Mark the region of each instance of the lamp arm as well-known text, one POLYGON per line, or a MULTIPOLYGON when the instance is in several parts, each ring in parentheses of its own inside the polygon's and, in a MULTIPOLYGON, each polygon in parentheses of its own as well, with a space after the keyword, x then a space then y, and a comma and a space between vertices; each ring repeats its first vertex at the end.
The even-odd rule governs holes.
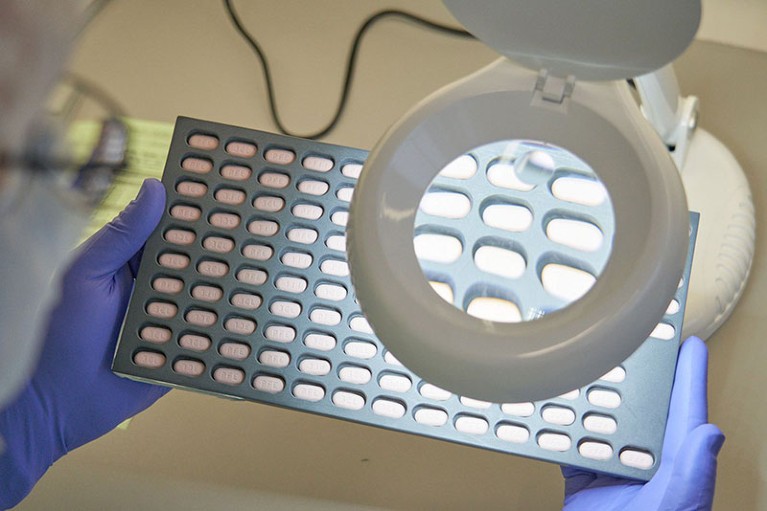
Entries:
POLYGON ((669 64, 653 72, 635 78, 634 82, 640 97, 642 112, 667 146, 678 169, 682 169, 687 156, 689 142, 697 126, 699 101, 695 96, 681 97, 677 80, 672 65, 669 64))

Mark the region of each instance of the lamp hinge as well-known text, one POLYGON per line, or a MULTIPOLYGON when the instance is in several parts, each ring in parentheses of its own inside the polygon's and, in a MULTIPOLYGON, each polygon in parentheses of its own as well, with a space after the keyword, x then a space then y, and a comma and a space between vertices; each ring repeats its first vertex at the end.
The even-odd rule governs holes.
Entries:
POLYGON ((575 76, 570 75, 565 79, 550 75, 546 69, 540 69, 535 86, 535 99, 541 100, 557 104, 562 104, 565 100, 571 96, 575 86, 575 76))

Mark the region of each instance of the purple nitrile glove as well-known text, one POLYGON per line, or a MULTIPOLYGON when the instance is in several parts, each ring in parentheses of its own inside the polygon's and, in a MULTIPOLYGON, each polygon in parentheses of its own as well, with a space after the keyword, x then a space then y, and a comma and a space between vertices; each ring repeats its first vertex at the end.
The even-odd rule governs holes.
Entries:
POLYGON ((110 369, 114 349, 133 286, 143 245, 160 220, 165 206, 165 190, 158 180, 145 181, 136 199, 114 220, 85 242, 63 278, 61 297, 50 314, 39 364, 29 384, 9 407, 0 412, 0 436, 5 442, 5 451, 0 454, 0 510, 14 506, 26 496, 51 464, 68 452, 105 434, 126 419, 142 411, 167 392, 167 388, 128 380, 115 376, 110 369))
POLYGON ((602 475, 583 470, 562 466, 565 483, 564 511, 596 511, 609 510, 632 511, 653 511, 710 510, 713 502, 717 464, 716 457, 724 441, 724 436, 717 426, 707 423, 707 347, 700 339, 692 337, 682 344, 678 360, 660 466, 653 478, 645 484, 640 482, 602 475))

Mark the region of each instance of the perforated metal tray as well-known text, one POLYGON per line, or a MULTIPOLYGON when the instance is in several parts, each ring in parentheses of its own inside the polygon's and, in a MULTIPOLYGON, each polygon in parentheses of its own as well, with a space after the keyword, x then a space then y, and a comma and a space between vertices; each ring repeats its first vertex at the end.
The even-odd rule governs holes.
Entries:
MULTIPOLYGON (((628 360, 592 384, 547 401, 531 403, 485 403, 454 395, 425 383, 399 363, 372 333, 356 302, 345 262, 343 213, 348 210, 348 201, 366 151, 182 117, 178 118, 163 178, 168 198, 165 216, 147 243, 128 312, 113 362, 113 371, 127 377, 295 409, 416 434, 647 481, 658 467, 678 348, 698 216, 692 213, 691 241, 685 276, 659 328, 628 360), (192 148, 187 141, 194 134, 212 135, 219 140, 215 149, 192 148), (230 141, 256 145, 254 156, 238 157, 226 152, 230 141), (215 199, 222 188, 242 192, 245 200, 237 206, 215 199), (237 214, 240 223, 223 228, 211 225, 211 214, 237 214), (202 275, 199 264, 206 261, 226 265, 228 271, 217 277, 202 275), (155 291, 152 283, 158 278, 173 279, 181 287, 172 293, 155 291), (179 205, 197 208, 200 218, 183 220, 170 214, 179 205), (265 158, 272 149, 291 151, 296 158, 273 164, 265 158), (202 310, 213 323, 207 326, 189 324, 189 311, 202 310), (330 168, 320 171, 306 168, 308 156, 332 161, 330 168), (197 183, 198 198, 177 192, 177 185, 184 181, 197 183), (208 169, 184 170, 184 160, 191 157, 209 162, 208 169), (180 244, 166 241, 166 234, 174 228, 188 233, 180 244), (205 248, 209 235, 227 239, 232 243, 206 245, 224 253, 205 248), (186 268, 164 266, 169 254, 176 254, 175 264, 189 259, 186 268), (246 309, 230 303, 235 293, 256 296, 239 302, 246 309), (237 279, 241 269, 250 269, 250 284, 237 279), (193 291, 200 284, 218 288, 219 293, 193 291), (296 205, 311 205, 298 218, 296 205), (252 326, 253 333, 241 334, 232 331, 252 326)), ((575 204, 555 197, 550 186, 558 177, 571 176, 593 179, 593 173, 584 162, 546 146, 558 168, 547 184, 530 191, 499 189, 487 181, 485 170, 497 155, 491 145, 471 154, 479 170, 470 179, 436 178, 433 188, 458 192, 472 198, 472 212, 463 219, 445 219, 419 212, 417 231, 448 229, 462 233, 465 247, 509 238, 481 221, 486 196, 526 206, 534 215, 533 227, 504 245, 523 251, 529 271, 515 281, 492 277, 494 285, 513 285, 525 319, 562 306, 565 301, 546 292, 540 281, 539 263, 562 262, 598 276, 609 255, 609 243, 588 253, 556 244, 545 233, 545 223, 553 217, 584 219, 599 227, 608 241, 614 228, 608 202, 596 207, 575 204)), ((489 279, 471 260, 471 250, 466 250, 459 264, 466 269, 456 276, 438 263, 423 262, 425 273, 435 280, 448 281, 454 291, 454 304, 465 305, 474 283, 489 279)), ((536 147, 522 144, 519 155, 536 147)))

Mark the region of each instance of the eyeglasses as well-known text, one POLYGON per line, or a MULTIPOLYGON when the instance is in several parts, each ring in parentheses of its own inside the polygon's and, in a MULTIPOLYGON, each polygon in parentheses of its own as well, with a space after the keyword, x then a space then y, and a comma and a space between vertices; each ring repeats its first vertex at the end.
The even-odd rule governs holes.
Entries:
POLYGON ((59 150, 61 136, 50 126, 45 126, 35 131, 21 152, 0 151, 0 168, 10 169, 15 168, 29 173, 31 177, 43 176, 53 180, 60 189, 76 195, 90 207, 97 205, 108 191, 114 181, 126 168, 126 155, 129 137, 129 132, 125 123, 117 117, 110 117, 102 122, 98 139, 87 160, 83 161, 74 159, 59 150))

